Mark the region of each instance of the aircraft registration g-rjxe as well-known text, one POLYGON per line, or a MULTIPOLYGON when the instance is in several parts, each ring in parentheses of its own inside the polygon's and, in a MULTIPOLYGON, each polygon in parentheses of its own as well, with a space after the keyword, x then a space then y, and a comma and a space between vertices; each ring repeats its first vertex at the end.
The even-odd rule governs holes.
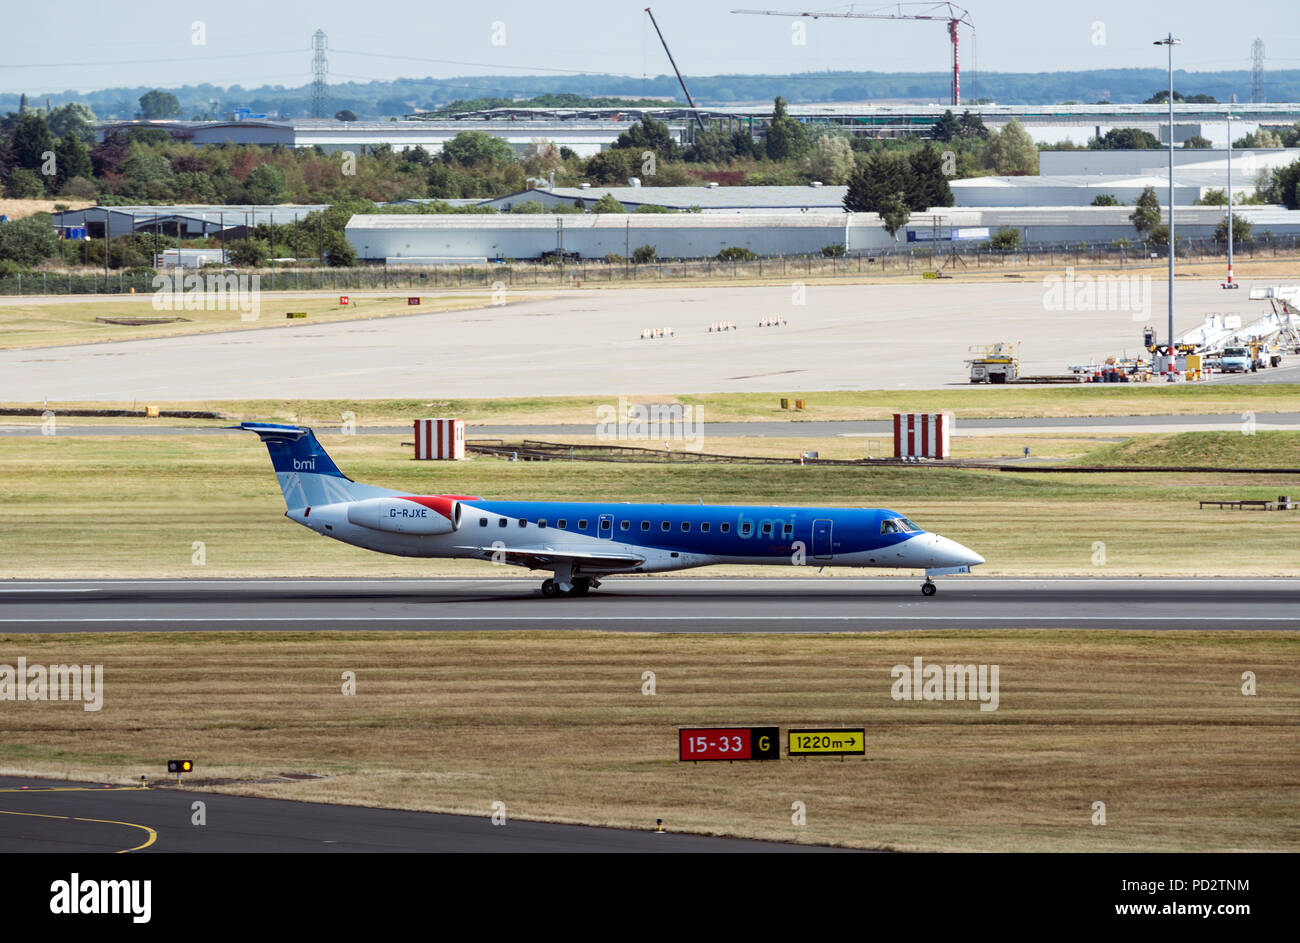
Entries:
POLYGON ((887 509, 760 506, 501 501, 456 494, 420 495, 355 482, 343 475, 308 428, 246 421, 236 428, 257 433, 267 447, 287 504, 286 517, 322 535, 374 551, 403 556, 478 559, 552 571, 542 585, 543 595, 584 595, 611 574, 663 572, 716 564, 819 565, 925 569, 926 579, 921 591, 928 597, 936 592, 931 575, 965 572, 985 559, 946 537, 925 532, 903 516, 887 509))

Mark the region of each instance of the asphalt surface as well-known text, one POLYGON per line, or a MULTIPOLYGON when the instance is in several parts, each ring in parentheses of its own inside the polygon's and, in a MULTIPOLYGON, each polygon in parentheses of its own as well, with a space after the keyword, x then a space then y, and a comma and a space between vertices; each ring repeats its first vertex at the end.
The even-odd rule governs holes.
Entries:
POLYGON ((695 633, 893 631, 945 629, 1058 628, 1193 630, 1300 630, 1300 581, 1283 579, 1020 579, 967 576, 937 577, 938 595, 921 596, 922 577, 688 578, 611 578, 586 598, 542 598, 537 578, 393 580, 299 580, 13 581, 0 584, 0 633, 50 633, 122 631, 321 630, 461 631, 466 630, 585 630, 695 633))
MULTIPOLYGON (((1024 375, 1062 375, 1077 366, 1140 350, 1144 324, 1163 324, 1165 289, 1147 275, 1132 275, 1137 310, 1061 311, 1053 309, 1046 280, 1064 273, 1043 271, 1042 278, 981 282, 903 282, 878 285, 804 284, 793 272, 788 284, 650 287, 510 293, 506 306, 386 318, 68 346, 0 351, 0 401, 136 400, 450 398, 568 395, 663 395, 687 392, 779 392, 857 389, 930 389, 968 385, 970 349, 1001 341, 1017 341, 1024 375), (675 332, 669 339, 641 340, 643 330, 667 327, 675 332), (759 318, 779 314, 789 321, 782 327, 758 328, 759 318), (737 331, 708 333, 711 321, 734 321, 737 331)), ((1175 329, 1178 334, 1199 326, 1208 312, 1238 314, 1249 324, 1270 309, 1243 296, 1228 303, 1217 283, 1207 280, 1178 285, 1175 329)), ((261 299, 262 317, 283 322, 288 299, 269 292, 261 299)), ((1300 369, 1289 367, 1250 375, 1249 383, 1300 379, 1300 369)), ((155 313, 142 296, 141 312, 155 313)))
POLYGON ((333 852, 820 852, 845 850, 826 847, 654 832, 652 823, 643 831, 520 821, 508 817, 504 825, 492 825, 487 807, 481 816, 451 815, 233 796, 189 791, 170 786, 137 788, 0 776, 0 851, 13 852, 333 852), (194 801, 204 802, 206 825, 192 825, 194 801))
MULTIPOLYGON (((953 431, 955 436, 1021 434, 1085 434, 1110 433, 1118 436, 1150 432, 1235 431, 1242 429, 1242 413, 1176 415, 957 419, 953 431)), ((708 419, 706 406, 699 415, 701 437, 892 437, 892 420, 844 421, 798 421, 715 422, 708 419)), ((197 427, 140 424, 94 425, 94 419, 58 418, 57 436, 96 436, 243 435, 237 430, 211 426, 197 427)), ((467 438, 523 437, 553 440, 597 434, 595 418, 590 424, 467 425, 467 438)), ((1256 431, 1300 431, 1300 412, 1262 412, 1254 414, 1256 431)), ((34 417, 23 422, 0 422, 0 436, 41 436, 41 421, 34 417)), ((411 425, 358 426, 355 435, 413 435, 411 425)), ((314 424, 318 433, 338 432, 329 425, 314 424)), ((696 426, 686 425, 682 434, 691 435, 696 426)))

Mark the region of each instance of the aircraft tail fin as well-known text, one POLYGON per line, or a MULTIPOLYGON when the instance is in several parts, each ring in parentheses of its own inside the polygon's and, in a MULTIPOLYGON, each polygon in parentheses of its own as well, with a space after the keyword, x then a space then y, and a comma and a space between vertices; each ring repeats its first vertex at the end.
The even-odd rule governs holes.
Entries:
POLYGON ((310 428, 291 425, 255 422, 243 422, 238 426, 229 427, 256 433, 266 445, 284 496, 288 510, 402 493, 356 482, 344 475, 321 445, 310 428))

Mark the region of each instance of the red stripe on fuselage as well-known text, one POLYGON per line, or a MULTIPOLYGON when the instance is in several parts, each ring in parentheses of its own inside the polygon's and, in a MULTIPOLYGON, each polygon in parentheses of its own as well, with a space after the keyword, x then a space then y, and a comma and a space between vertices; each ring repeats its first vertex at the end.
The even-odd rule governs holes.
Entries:
POLYGON ((449 520, 452 520, 452 506, 456 501, 469 500, 482 500, 478 497, 465 495, 435 495, 433 496, 401 496, 403 500, 408 500, 434 510, 449 520))

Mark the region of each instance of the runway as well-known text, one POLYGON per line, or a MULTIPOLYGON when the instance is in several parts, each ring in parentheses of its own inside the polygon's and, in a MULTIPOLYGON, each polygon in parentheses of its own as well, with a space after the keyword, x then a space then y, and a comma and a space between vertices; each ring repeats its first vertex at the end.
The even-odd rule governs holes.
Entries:
POLYGON ((482 816, 453 815, 222 795, 165 787, 141 788, 8 777, 0 777, 0 848, 9 853, 220 852, 642 852, 826 852, 846 849, 670 833, 655 834, 652 823, 643 831, 521 821, 508 818, 504 825, 492 825, 487 808, 482 816), (192 825, 194 801, 204 802, 206 825, 192 825))
POLYGON ((1285 579, 988 578, 975 576, 937 577, 938 595, 927 598, 919 593, 922 577, 611 578, 586 598, 543 599, 540 573, 533 578, 405 579, 12 581, 0 585, 0 633, 373 630, 434 631, 570 630, 691 633, 806 633, 915 630, 1061 628, 1169 630, 1300 630, 1300 581, 1285 579))

